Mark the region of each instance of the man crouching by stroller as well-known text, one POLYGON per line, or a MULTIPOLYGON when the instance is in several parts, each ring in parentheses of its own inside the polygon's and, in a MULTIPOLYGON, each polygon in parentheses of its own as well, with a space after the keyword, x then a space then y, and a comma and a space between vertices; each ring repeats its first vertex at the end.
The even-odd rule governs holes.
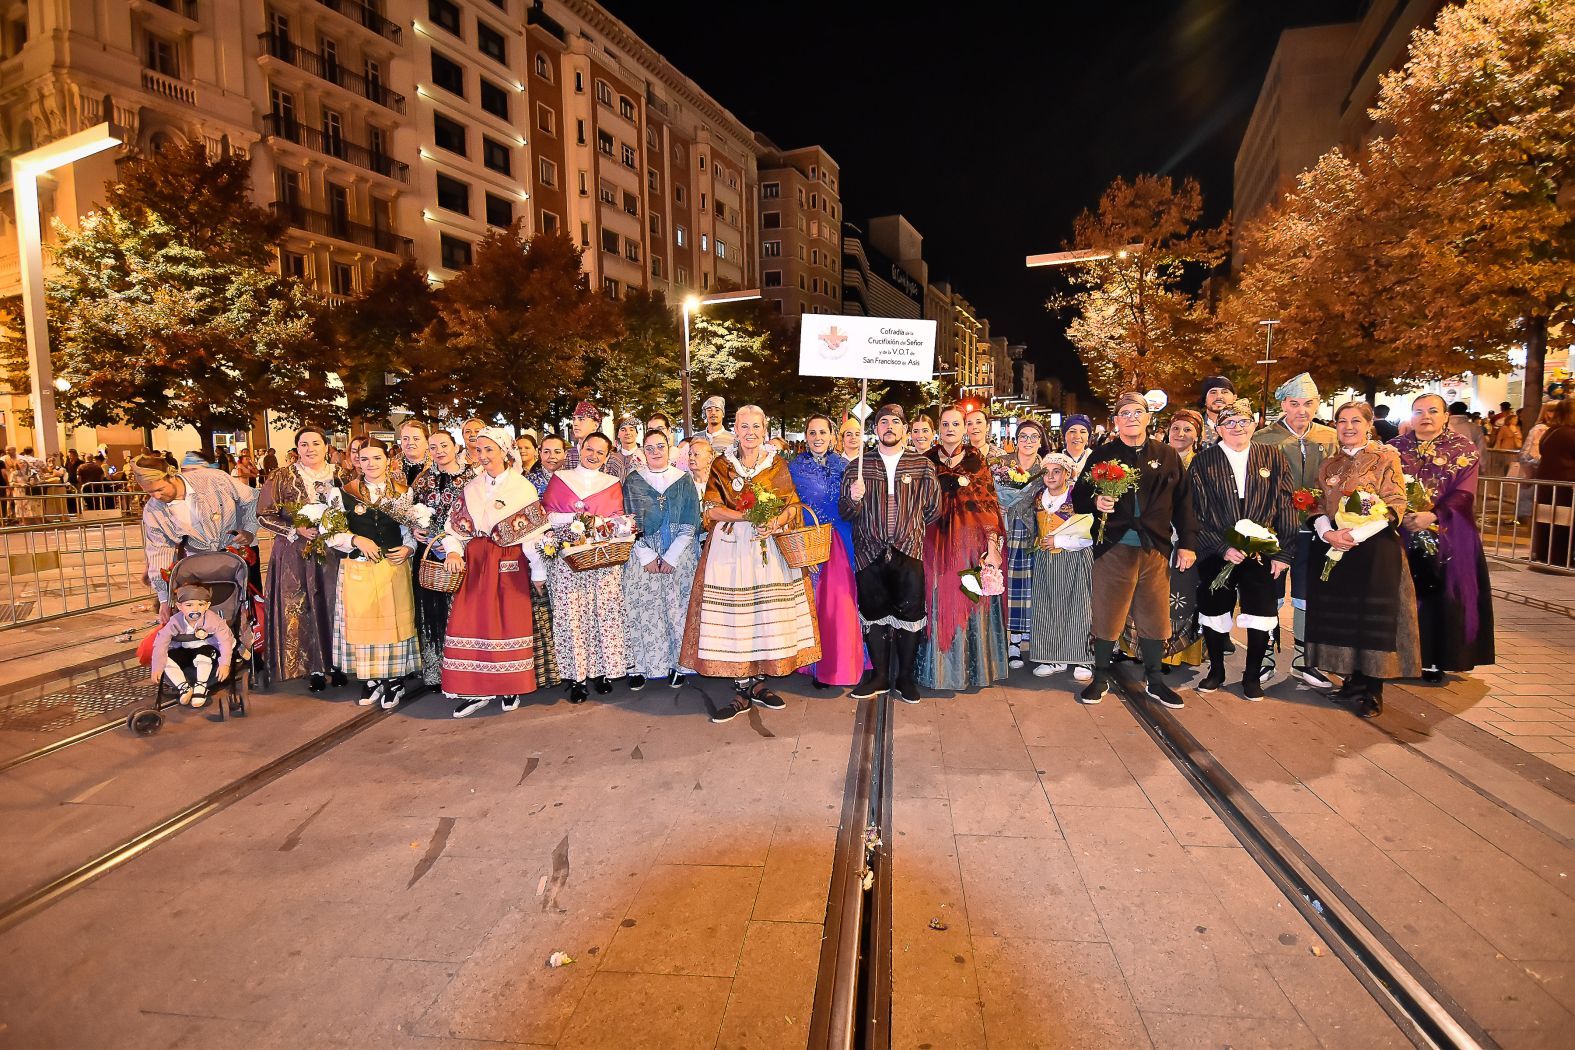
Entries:
POLYGON ((152 681, 158 685, 163 677, 168 679, 181 704, 200 709, 207 704, 213 685, 228 676, 235 643, 234 635, 222 617, 210 610, 212 591, 200 584, 184 584, 175 593, 176 611, 155 635, 151 665, 152 681))

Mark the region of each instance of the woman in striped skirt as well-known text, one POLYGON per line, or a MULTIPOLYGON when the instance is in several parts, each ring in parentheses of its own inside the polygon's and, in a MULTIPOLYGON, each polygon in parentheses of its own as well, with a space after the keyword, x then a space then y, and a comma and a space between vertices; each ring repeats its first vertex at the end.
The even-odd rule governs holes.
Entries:
POLYGON ((1006 540, 1006 613, 1009 636, 1009 668, 1020 668, 1030 647, 1035 551, 1034 519, 1032 513, 1014 517, 1012 512, 1026 497, 1043 472, 1040 453, 1047 448, 1046 431, 1036 420, 1024 420, 1017 426, 1014 450, 991 458, 989 465, 1001 510, 1009 529, 1006 540))

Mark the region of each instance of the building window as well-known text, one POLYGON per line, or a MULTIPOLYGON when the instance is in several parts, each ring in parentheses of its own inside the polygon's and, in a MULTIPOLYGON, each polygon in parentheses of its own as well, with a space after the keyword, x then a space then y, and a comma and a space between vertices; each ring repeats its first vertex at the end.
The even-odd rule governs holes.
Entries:
POLYGON ((540 227, 542 232, 552 234, 559 232, 560 228, 560 220, 557 214, 543 210, 541 213, 541 220, 540 227))
POLYGON ((679 205, 684 205, 686 201, 686 188, 682 185, 674 185, 673 190, 674 202, 679 205))
POLYGON ((654 278, 662 278, 662 261, 660 256, 653 255, 651 258, 651 273, 654 278))
POLYGON ((708 198, 706 193, 702 191, 700 195, 699 206, 699 210, 704 213, 707 209, 708 198))
POLYGON ((613 184, 604 179, 599 181, 599 200, 605 204, 616 207, 618 202, 617 189, 613 184))
POLYGON ((605 277, 603 281, 603 287, 604 293, 608 298, 617 300, 620 296, 620 282, 616 279, 609 277, 605 277))
POLYGON ((708 234, 702 233, 700 240, 700 252, 709 252, 709 241, 710 239, 708 234))
POLYGON ((763 272, 763 287, 781 287, 782 283, 782 271, 778 270, 767 270, 763 272))
POLYGON ((505 121, 509 120, 509 94, 507 90, 481 77, 480 82, 480 103, 483 110, 505 121))
POLYGON ((450 0, 428 0, 428 12, 430 20, 435 24, 456 36, 461 36, 460 11, 458 6, 450 0))
POLYGON ((649 226, 652 237, 659 237, 663 236, 664 225, 662 216, 656 213, 652 213, 649 218, 649 226))
POLYGON ((610 87, 606 81, 598 80, 595 87, 595 94, 598 101, 609 107, 612 107, 612 92, 610 87))
POLYGON ((145 62, 146 67, 165 76, 178 79, 181 75, 178 48, 175 42, 148 33, 146 37, 145 62))
POLYGON ((545 157, 539 157, 538 180, 543 186, 552 188, 557 186, 557 168, 553 161, 545 157))
POLYGON ((632 170, 637 170, 637 153, 634 147, 628 144, 623 144, 621 148, 622 162, 624 165, 632 170))
POLYGON ((639 204, 638 197, 634 194, 625 191, 622 195, 622 201, 623 209, 628 215, 638 216, 639 204))
POLYGON ((549 82, 553 80, 552 71, 552 66, 545 54, 538 52, 534 58, 534 70, 537 76, 549 82))
POLYGON ((677 246, 682 247, 687 247, 687 228, 681 225, 675 225, 674 230, 674 239, 677 246))
POLYGON ((539 130, 550 136, 555 136, 555 113, 551 108, 539 102, 537 108, 537 125, 539 130))
POLYGON ((780 212, 762 212, 762 227, 768 229, 773 229, 780 228, 781 224, 781 216, 780 212))
POLYGON ((588 176, 586 171, 582 169, 578 171, 578 190, 579 196, 584 197, 588 196, 588 176))
POLYGON ((656 169, 652 168, 648 168, 647 176, 648 188, 652 193, 656 193, 660 191, 660 176, 656 169))
POLYGON ((468 184, 440 173, 436 176, 437 202, 440 208, 466 215, 470 215, 470 188, 468 184))
POLYGON ((688 270, 681 266, 675 268, 675 283, 680 286, 686 287, 690 284, 688 270))
POLYGON ((811 254, 811 261, 813 265, 820 265, 820 255, 818 249, 812 249, 811 254))
POLYGON ((725 243, 720 239, 715 240, 715 254, 720 258, 727 259, 727 249, 725 243))
POLYGON ((353 266, 339 262, 332 262, 330 268, 330 290, 332 294, 340 296, 351 296, 354 292, 353 266))
POLYGON ((445 233, 440 235, 440 249, 441 265, 446 268, 456 270, 470 265, 472 261, 472 246, 470 242, 445 233))
POLYGON ((584 76, 582 71, 575 71, 574 76, 574 92, 584 94, 584 76))
POLYGON ((631 99, 625 96, 619 96, 619 107, 620 115, 631 122, 637 122, 637 113, 635 104, 631 99))
POLYGON ((647 125, 646 132, 646 140, 648 149, 655 151, 659 149, 659 139, 655 127, 647 125))
POLYGON ((465 97, 465 89, 464 70, 460 65, 434 50, 431 55, 432 80, 435 85, 461 98, 465 97))
POLYGON ((489 169, 505 175, 511 174, 512 168, 512 153, 509 147, 504 144, 483 136, 483 163, 489 169))
POLYGON ((581 221, 580 228, 581 237, 580 242, 582 247, 588 248, 590 245, 590 226, 588 222, 581 221))
POLYGON ((674 144, 672 149, 673 153, 673 159, 675 166, 682 167, 685 163, 685 152, 684 147, 680 144, 674 144))
POLYGON ((281 259, 280 268, 283 275, 290 278, 305 279, 306 275, 306 258, 304 254, 286 251, 281 253, 281 259))
POLYGON ((604 130, 598 130, 597 135, 597 145, 598 151, 609 157, 613 156, 614 150, 614 140, 610 134, 604 130))
POLYGON ((698 164, 699 170, 704 171, 706 168, 706 157, 703 153, 698 155, 698 164))
POLYGON ((780 183, 777 182, 761 183, 761 195, 762 199, 778 199, 780 196, 780 183))
POLYGON ((641 261, 641 251, 639 243, 632 239, 625 239, 624 252, 625 256, 629 261, 637 263, 641 261))
POLYGON ((781 253, 781 240, 763 241, 762 250, 763 257, 780 257, 781 253))
POLYGON ((801 291, 807 291, 805 275, 800 274, 798 280, 798 284, 801 291))
POLYGON ((513 204, 510 200, 490 193, 485 193, 485 215, 486 221, 489 225, 502 228, 510 227, 514 220, 513 204))
POLYGON ((477 48, 485 55, 503 65, 507 65, 507 47, 504 35, 492 27, 478 19, 477 24, 477 48))
POLYGON ((434 112, 433 123, 435 145, 445 150, 461 156, 468 156, 466 126, 434 112))

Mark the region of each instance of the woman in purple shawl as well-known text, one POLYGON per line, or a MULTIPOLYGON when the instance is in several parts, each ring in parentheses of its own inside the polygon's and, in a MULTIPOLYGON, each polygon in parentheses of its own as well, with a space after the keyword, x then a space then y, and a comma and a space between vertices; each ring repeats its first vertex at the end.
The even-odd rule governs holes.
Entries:
POLYGON ((1423 680, 1441 683, 1446 672, 1463 671, 1494 662, 1492 599, 1487 566, 1474 513, 1480 454, 1471 440, 1448 429, 1448 406, 1438 394, 1423 394, 1412 403, 1411 432, 1389 442, 1399 453, 1409 489, 1415 494, 1414 480, 1425 490, 1431 511, 1417 509, 1423 502, 1414 496, 1401 528, 1417 594, 1423 680))

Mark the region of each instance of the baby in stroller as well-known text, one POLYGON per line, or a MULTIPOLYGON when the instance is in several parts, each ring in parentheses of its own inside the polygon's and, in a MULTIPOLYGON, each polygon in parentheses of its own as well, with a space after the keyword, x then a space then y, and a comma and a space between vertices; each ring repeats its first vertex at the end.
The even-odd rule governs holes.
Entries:
POLYGON ((211 609, 212 591, 202 583, 184 583, 175 590, 176 611, 155 636, 151 665, 151 680, 156 684, 167 677, 182 704, 197 709, 206 705, 213 685, 228 676, 235 645, 234 633, 222 617, 211 609))

